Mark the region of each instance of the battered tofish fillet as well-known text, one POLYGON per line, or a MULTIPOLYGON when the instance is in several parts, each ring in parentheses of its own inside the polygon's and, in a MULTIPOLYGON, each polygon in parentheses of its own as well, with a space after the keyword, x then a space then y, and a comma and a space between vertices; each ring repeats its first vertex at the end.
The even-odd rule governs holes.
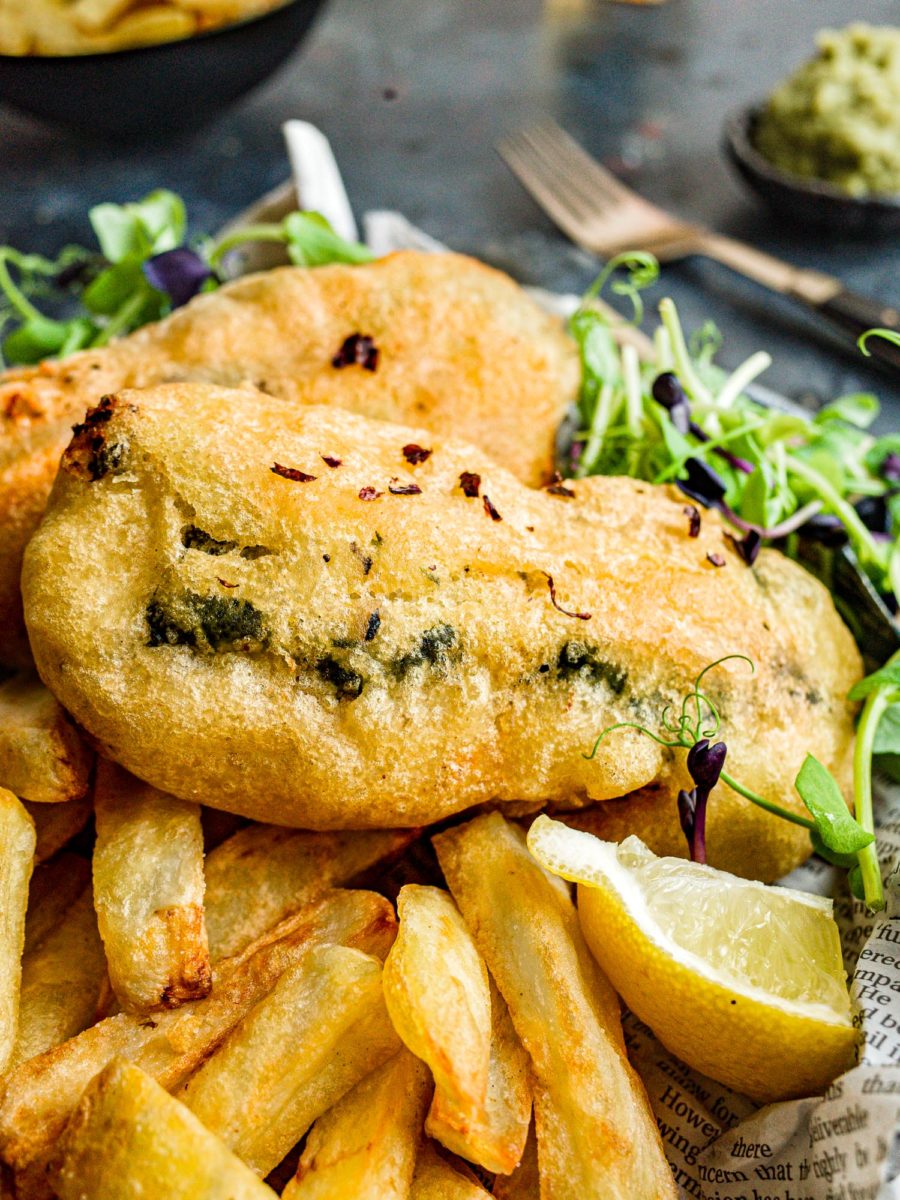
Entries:
MULTIPOLYGON (((274 399, 200 385, 175 385, 106 398, 90 414, 66 452, 44 519, 26 554, 23 581, 26 621, 43 680, 109 756, 159 789, 269 822, 315 829, 423 825, 485 801, 580 803, 617 797, 657 780, 673 792, 685 782, 683 758, 628 730, 604 740, 592 761, 583 757, 601 730, 617 721, 657 722, 666 702, 678 702, 702 667, 727 654, 745 653, 757 666, 728 662, 708 676, 709 691, 720 708, 732 774, 771 799, 799 808, 791 783, 808 750, 842 774, 852 741, 852 710, 843 697, 862 672, 858 652, 823 586, 780 553, 764 550, 752 569, 733 551, 716 516, 705 514, 700 537, 690 538, 680 494, 625 478, 587 478, 565 489, 530 490, 469 444, 321 407, 300 409, 274 399)), ((762 848, 774 818, 745 804, 748 861, 762 848)), ((810 850, 800 829, 797 859, 810 850)))
POLYGON ((551 463, 555 431, 579 384, 577 351, 557 320, 544 314, 510 278, 472 259, 456 255, 403 252, 368 265, 278 269, 240 279, 104 349, 81 352, 64 360, 9 372, 0 378, 0 664, 27 665, 29 657, 22 624, 19 585, 22 550, 37 524, 73 423, 105 392, 185 380, 258 388, 299 405, 328 404, 376 418, 413 424, 480 444, 525 483, 539 484, 551 463))

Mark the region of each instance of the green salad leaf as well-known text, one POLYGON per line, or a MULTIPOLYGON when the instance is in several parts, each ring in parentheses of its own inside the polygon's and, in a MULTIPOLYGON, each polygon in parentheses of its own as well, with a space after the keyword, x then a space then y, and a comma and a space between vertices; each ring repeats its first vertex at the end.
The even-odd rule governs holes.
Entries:
POLYGON ((170 190, 158 189, 137 202, 98 204, 88 213, 98 248, 67 246, 55 260, 20 252, 11 247, 0 247, 0 332, 7 331, 1 346, 5 364, 31 364, 89 347, 96 347, 164 316, 197 293, 214 289, 223 281, 219 269, 230 251, 251 241, 275 241, 284 245, 292 262, 312 267, 335 262, 364 263, 373 257, 365 246, 342 239, 320 213, 296 211, 281 222, 238 229, 217 243, 202 238, 191 246, 186 245, 188 222, 184 201, 170 190), (48 312, 35 301, 48 301, 53 310, 48 312))
POLYGON ((858 392, 833 400, 812 417, 778 411, 747 395, 747 388, 772 362, 768 354, 757 352, 729 374, 714 362, 722 338, 710 323, 686 338, 674 302, 665 298, 659 303, 660 324, 653 337, 653 354, 641 359, 592 301, 606 282, 629 297, 639 317, 638 290, 655 277, 644 255, 623 255, 609 263, 570 320, 569 329, 579 348, 583 374, 579 402, 580 424, 564 468, 575 477, 597 474, 626 475, 656 483, 674 482, 699 502, 717 507, 736 532, 737 545, 750 562, 765 541, 775 542, 789 554, 795 553, 794 535, 832 537, 836 526, 878 591, 895 606, 900 590, 900 434, 877 437, 868 432, 880 409, 876 396, 858 392), (872 518, 861 506, 868 499, 884 502, 885 526, 870 528, 872 518), (616 281, 615 267, 625 268, 628 279, 616 281))
POLYGON ((828 770, 813 755, 808 754, 795 780, 795 787, 815 820, 817 838, 823 851, 830 852, 829 857, 836 855, 847 865, 854 865, 859 851, 874 842, 874 833, 864 829, 849 811, 837 782, 828 770))

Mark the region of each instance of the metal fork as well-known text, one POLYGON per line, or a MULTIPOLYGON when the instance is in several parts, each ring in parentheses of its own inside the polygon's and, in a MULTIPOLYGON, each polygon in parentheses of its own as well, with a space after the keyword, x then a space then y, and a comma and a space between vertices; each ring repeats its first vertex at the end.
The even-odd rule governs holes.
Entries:
MULTIPOLYGON (((846 290, 836 277, 815 270, 796 267, 744 243, 680 220, 638 195, 592 158, 578 143, 550 119, 505 138, 497 145, 500 155, 543 210, 577 245, 606 258, 626 250, 647 250, 664 262, 692 255, 703 255, 770 289, 802 302, 855 341, 863 332, 876 326, 900 332, 900 311, 846 290)), ((900 370, 900 348, 877 337, 867 344, 874 358, 900 370)))

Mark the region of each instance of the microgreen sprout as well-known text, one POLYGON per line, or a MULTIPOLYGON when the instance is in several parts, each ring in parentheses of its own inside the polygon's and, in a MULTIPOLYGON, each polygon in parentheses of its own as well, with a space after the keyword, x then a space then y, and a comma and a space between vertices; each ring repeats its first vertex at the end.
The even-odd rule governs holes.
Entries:
POLYGON ((814 849, 831 863, 849 869, 851 890, 875 912, 885 906, 876 850, 871 795, 871 769, 872 747, 880 719, 892 704, 900 704, 900 651, 883 669, 859 683, 849 695, 853 699, 866 698, 857 743, 857 765, 855 782, 856 816, 851 813, 832 774, 813 756, 808 754, 795 780, 795 788, 811 816, 806 817, 769 800, 743 785, 723 769, 728 750, 725 741, 713 742, 721 730, 721 718, 714 700, 701 686, 707 674, 724 663, 737 660, 745 663, 754 671, 753 661, 741 654, 726 655, 705 667, 697 676, 690 691, 683 698, 679 714, 674 715, 671 703, 662 711, 658 733, 636 722, 619 722, 601 732, 586 759, 594 758, 602 741, 613 731, 630 728, 668 748, 688 750, 686 765, 695 787, 678 792, 677 804, 680 822, 687 841, 692 861, 706 862, 706 813, 710 794, 719 781, 752 803, 785 820, 809 830, 814 849))
POLYGON ((633 308, 633 324, 638 325, 643 321, 644 307, 641 291, 652 285, 659 277, 659 262, 653 255, 643 251, 628 251, 612 257, 584 294, 581 306, 582 310, 593 300, 599 297, 608 281, 614 293, 628 298, 633 308), (616 273, 621 271, 625 272, 624 278, 616 273))
POLYGON ((884 328, 874 328, 868 330, 859 337, 856 344, 865 356, 870 357, 872 352, 867 345, 868 340, 873 337, 881 338, 894 344, 900 346, 900 334, 896 331, 884 328))
POLYGON ((187 218, 183 201, 171 191, 157 190, 135 203, 96 205, 88 214, 100 250, 69 245, 54 260, 0 246, 0 332, 9 330, 2 344, 2 359, 9 364, 34 363, 81 349, 99 347, 184 305, 200 291, 215 290, 222 281, 227 254, 248 242, 273 241, 284 245, 292 262, 312 267, 333 262, 363 263, 373 258, 367 247, 340 239, 323 216, 313 212, 292 212, 278 224, 255 225, 235 230, 216 243, 204 238, 187 246, 187 218), (35 301, 49 301, 53 309, 71 310, 73 298, 80 308, 74 315, 50 316, 35 301))
MULTIPOLYGON (((867 431, 878 412, 878 400, 869 394, 848 395, 826 405, 812 418, 767 407, 745 394, 748 386, 772 363, 769 355, 757 351, 728 375, 713 362, 722 340, 709 322, 697 335, 686 337, 673 301, 665 297, 659 304, 660 324, 653 337, 653 353, 640 363, 631 346, 620 344, 607 316, 589 303, 608 282, 613 292, 627 295, 638 319, 642 312, 638 291, 658 277, 646 255, 624 255, 612 260, 589 289, 569 325, 581 353, 580 427, 573 441, 567 472, 577 477, 595 474, 626 475, 656 483, 674 482, 694 501, 716 509, 743 537, 734 538, 739 552, 751 565, 766 541, 796 556, 802 539, 834 546, 834 523, 843 532, 861 567, 889 606, 896 607, 900 584, 900 435, 874 436, 867 431), (872 529, 863 504, 874 497, 885 501, 884 528, 872 529), (618 267, 627 269, 627 279, 616 279, 618 267)), ((899 337, 890 331, 872 330, 867 336, 899 337)))

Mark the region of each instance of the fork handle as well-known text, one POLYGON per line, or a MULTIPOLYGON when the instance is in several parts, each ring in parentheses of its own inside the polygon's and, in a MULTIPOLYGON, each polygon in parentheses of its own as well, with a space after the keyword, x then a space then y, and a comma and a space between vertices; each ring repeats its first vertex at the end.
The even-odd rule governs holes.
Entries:
MULTIPOLYGON (((876 327, 889 329, 900 334, 900 313, 897 309, 846 290, 837 278, 819 271, 796 267, 740 241, 702 230, 693 244, 694 251, 721 263, 764 286, 801 302, 827 320, 830 325, 855 341, 866 331, 876 327)), ((900 347, 881 338, 873 338, 867 345, 874 359, 895 370, 900 369, 900 347)))

